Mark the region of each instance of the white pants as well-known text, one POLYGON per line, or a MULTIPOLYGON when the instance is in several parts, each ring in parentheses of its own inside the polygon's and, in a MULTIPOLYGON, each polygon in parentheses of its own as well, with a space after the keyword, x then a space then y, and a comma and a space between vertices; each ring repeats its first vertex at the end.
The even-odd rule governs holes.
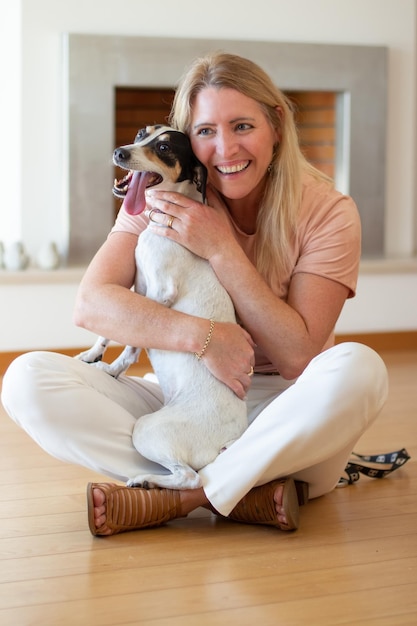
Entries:
MULTIPOLYGON (((386 399, 388 388, 386 366, 375 352, 362 344, 344 343, 325 351, 312 360, 301 376, 295 381, 286 381, 278 376, 254 375, 247 399, 250 425, 240 439, 200 471, 206 495, 216 509, 226 516, 251 488, 277 478, 291 475, 310 484, 310 497, 317 497, 333 489, 342 473, 353 447, 381 410, 386 399)), ((63 461, 78 464, 122 481, 144 472, 168 473, 166 469, 142 457, 133 446, 131 434, 136 420, 143 415, 159 409, 164 401, 158 383, 145 379, 123 376, 117 380, 90 365, 60 354, 44 352, 32 352, 19 357, 10 366, 3 380, 2 402, 9 415, 48 453, 63 461)))

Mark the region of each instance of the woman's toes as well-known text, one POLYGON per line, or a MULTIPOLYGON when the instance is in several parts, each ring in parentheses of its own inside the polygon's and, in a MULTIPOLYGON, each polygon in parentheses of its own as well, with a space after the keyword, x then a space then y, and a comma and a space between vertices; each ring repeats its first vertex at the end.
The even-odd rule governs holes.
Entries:
POLYGON ((279 523, 284 525, 288 525, 288 523, 286 515, 285 515, 283 510, 281 509, 279 512, 277 509, 277 518, 279 523))
POLYGON ((103 516, 97 515, 96 511, 95 510, 94 519, 94 524, 97 529, 101 527, 104 524, 105 520, 105 516, 103 516))
POLYGON ((274 493, 275 510, 276 510, 278 522, 285 525, 287 524, 287 520, 284 509, 282 506, 283 493, 284 489, 284 485, 280 483, 277 487, 274 493))
POLYGON ((94 523, 96 528, 100 528, 105 524, 106 520, 106 515, 105 496, 103 492, 99 489, 95 488, 93 491, 94 515, 94 523))
POLYGON ((93 492, 93 498, 94 508, 104 506, 105 502, 105 494, 99 489, 94 487, 93 492))

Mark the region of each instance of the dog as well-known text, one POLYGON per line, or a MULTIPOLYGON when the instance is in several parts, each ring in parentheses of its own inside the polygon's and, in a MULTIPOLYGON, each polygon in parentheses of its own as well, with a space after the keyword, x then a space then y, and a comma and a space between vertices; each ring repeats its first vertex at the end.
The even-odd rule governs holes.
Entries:
MULTIPOLYGON (((194 489, 202 485, 198 470, 210 463, 223 451, 242 435, 247 426, 247 411, 245 402, 237 397, 228 387, 213 376, 202 361, 190 353, 147 349, 148 356, 164 395, 164 406, 159 410, 138 419, 133 431, 133 444, 140 454, 166 468, 171 473, 161 474, 140 474, 129 479, 127 486, 161 487, 179 489, 194 489)), ((135 254, 137 268, 135 286, 137 292, 166 306, 184 313, 220 322, 237 322, 231 298, 218 280, 209 263, 169 238, 159 236, 147 228, 139 236, 135 254)), ((205 203, 207 170, 193 154, 189 139, 185 134, 164 125, 155 125, 139 130, 134 143, 114 150, 113 162, 129 172, 121 181, 115 181, 113 193, 124 200, 124 209, 133 214, 141 213, 146 205, 144 194, 145 187, 174 190, 205 203)), ((91 349, 78 355, 79 359, 100 367, 116 378, 138 359, 141 348, 127 346, 119 357, 111 364, 100 361, 110 340, 100 336, 91 349)))

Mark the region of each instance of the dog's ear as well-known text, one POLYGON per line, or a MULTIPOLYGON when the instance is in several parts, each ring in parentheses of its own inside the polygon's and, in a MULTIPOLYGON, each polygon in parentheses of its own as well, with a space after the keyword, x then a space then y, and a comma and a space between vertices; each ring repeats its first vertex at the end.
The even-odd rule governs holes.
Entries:
POLYGON ((206 194, 207 174, 207 170, 205 166, 197 159, 194 168, 194 174, 193 181, 195 184, 198 192, 202 194, 202 198, 204 203, 206 202, 206 194))

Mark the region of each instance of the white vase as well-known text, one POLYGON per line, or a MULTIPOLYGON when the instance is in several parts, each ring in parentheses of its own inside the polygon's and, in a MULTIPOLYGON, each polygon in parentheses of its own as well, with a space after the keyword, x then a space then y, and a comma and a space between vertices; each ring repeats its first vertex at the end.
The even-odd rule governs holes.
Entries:
POLYGON ((26 252, 22 242, 18 241, 11 244, 6 249, 4 253, 4 262, 5 268, 11 271, 16 271, 26 269, 29 263, 29 258, 26 252))
POLYGON ((53 270, 58 268, 60 264, 60 257, 57 246, 55 242, 49 242, 42 246, 39 251, 36 259, 38 267, 45 270, 53 270))

